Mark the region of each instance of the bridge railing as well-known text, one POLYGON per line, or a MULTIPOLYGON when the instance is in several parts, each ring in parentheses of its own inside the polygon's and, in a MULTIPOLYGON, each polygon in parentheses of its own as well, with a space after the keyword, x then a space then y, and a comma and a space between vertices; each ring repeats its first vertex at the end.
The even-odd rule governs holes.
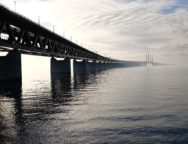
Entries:
MULTIPOLYGON (((40 25, 34 21, 21 14, 16 13, 12 11, 4 5, 0 4, 0 9, 2 13, 0 16, 1 17, 0 22, 4 22, 6 23, 5 28, 6 26, 6 30, 9 34, 9 36, 13 37, 12 40, 7 41, 12 45, 14 42, 15 44, 15 37, 17 36, 13 36, 12 31, 15 29, 10 27, 12 25, 16 27, 20 30, 20 33, 22 36, 21 31, 24 31, 25 29, 29 32, 34 33, 32 34, 37 35, 37 32, 40 37, 44 37, 50 40, 50 41, 53 40, 55 44, 56 43, 65 43, 63 44, 68 45, 68 48, 71 48, 72 46, 72 50, 76 49, 80 51, 84 54, 89 55, 90 58, 94 58, 98 60, 105 61, 119 61, 117 60, 106 57, 103 56, 91 51, 86 48, 79 45, 67 39, 56 33, 55 33, 48 29, 40 25), (48 35, 47 36, 47 37, 44 36, 48 35), (38 30, 40 31, 37 31, 38 30)), ((3 27, 2 25, 1 23, 1 27, 3 27)), ((33 39, 35 38, 33 37, 32 37, 33 39)), ((19 44, 21 43, 16 43, 19 44)), ((39 40, 41 40, 40 38, 39 40)), ((40 46, 39 48, 41 48, 40 46)), ((22 37, 23 39, 23 36, 22 37)))

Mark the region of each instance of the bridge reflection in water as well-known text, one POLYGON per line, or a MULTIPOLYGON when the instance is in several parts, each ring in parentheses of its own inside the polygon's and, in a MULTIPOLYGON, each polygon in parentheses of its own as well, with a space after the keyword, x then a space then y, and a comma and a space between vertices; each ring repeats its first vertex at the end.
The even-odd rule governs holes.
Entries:
POLYGON ((84 73, 70 75, 58 73, 51 75, 51 82, 46 86, 38 84, 30 89, 23 89, 21 81, 16 81, 12 82, 8 81, 4 81, 0 83, 0 130, 1 128, 0 137, 0 143, 8 143, 6 142, 15 143, 40 143, 42 140, 42 143, 48 142, 48 135, 51 135, 48 130, 48 122, 53 122, 52 120, 54 119, 54 124, 49 124, 55 127, 52 129, 56 129, 56 122, 61 122, 63 125, 60 129, 65 132, 61 133, 65 138, 69 135, 69 131, 66 131, 67 127, 66 120, 71 120, 72 115, 72 105, 79 105, 83 104, 87 97, 80 97, 83 89, 88 89, 87 94, 89 91, 89 85, 97 83, 96 76, 105 71, 97 71, 92 73, 82 74, 84 73), (57 119, 57 115, 59 114, 57 119))

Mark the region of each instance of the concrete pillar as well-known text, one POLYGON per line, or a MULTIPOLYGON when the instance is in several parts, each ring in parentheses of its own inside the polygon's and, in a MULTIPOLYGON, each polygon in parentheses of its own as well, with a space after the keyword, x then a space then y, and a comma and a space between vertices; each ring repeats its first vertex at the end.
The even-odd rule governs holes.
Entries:
POLYGON ((111 63, 110 62, 106 62, 106 67, 107 69, 111 69, 112 67, 111 63))
POLYGON ((96 71, 96 62, 94 61, 92 62, 87 62, 86 65, 86 71, 89 73, 95 73, 96 71))
POLYGON ((87 61, 86 60, 80 61, 73 60, 75 61, 73 61, 74 73, 78 73, 78 74, 82 73, 86 73, 86 65, 87 61))
POLYGON ((0 80, 20 80, 20 82, 22 78, 21 61, 21 53, 19 51, 13 50, 15 51, 11 51, 5 56, 0 56, 0 80))
POLYGON ((63 60, 56 60, 56 59, 52 57, 51 60, 51 74, 61 73, 66 74, 70 74, 71 73, 71 69, 70 58, 66 58, 63 60))
POLYGON ((108 64, 105 60, 102 65, 104 70, 109 69, 109 68, 108 64))
POLYGON ((99 62, 96 62, 96 71, 98 72, 102 70, 102 65, 101 61, 97 61, 99 62))
POLYGON ((103 71, 107 69, 107 64, 103 61, 98 61, 100 62, 96 63, 97 67, 96 65, 98 71, 103 71))
POLYGON ((111 68, 115 68, 115 64, 112 62, 109 63, 110 67, 111 68))

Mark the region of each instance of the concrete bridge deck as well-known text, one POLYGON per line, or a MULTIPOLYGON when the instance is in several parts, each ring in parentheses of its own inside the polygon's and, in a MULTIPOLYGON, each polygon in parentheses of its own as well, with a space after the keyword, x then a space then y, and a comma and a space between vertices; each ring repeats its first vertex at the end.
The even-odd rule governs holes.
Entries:
POLYGON ((11 11, 8 9, 0 5, 0 32, 1 36, 0 41, 0 45, 4 48, 10 47, 16 49, 17 49, 22 52, 37 55, 49 56, 60 57, 67 57, 77 59, 99 60, 104 61, 112 61, 114 62, 119 60, 117 60, 108 58, 88 50, 85 48, 72 42, 61 36, 51 31, 32 21, 27 18, 20 15, 11 11))
POLYGON ((4 6, 0 5, 0 50, 9 51, 9 53, 5 56, 0 56, 0 80, 15 79, 21 79, 22 76, 21 71, 21 55, 22 53, 26 54, 43 56, 47 56, 51 57, 51 73, 71 73, 70 66, 70 59, 74 59, 74 73, 80 73, 88 71, 93 71, 110 68, 117 67, 144 66, 147 62, 141 62, 133 61, 131 62, 108 58, 88 50, 85 48, 77 44, 72 42, 61 36, 45 28, 38 24, 23 16, 13 12, 4 6), (53 57, 65 58, 65 60, 59 61, 53 57), (80 62, 76 61, 76 59, 83 60, 80 62))

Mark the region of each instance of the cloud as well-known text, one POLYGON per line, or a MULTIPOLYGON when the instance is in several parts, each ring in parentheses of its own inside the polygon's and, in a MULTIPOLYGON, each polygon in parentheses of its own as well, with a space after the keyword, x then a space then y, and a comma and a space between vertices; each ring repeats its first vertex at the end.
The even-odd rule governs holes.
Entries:
MULTIPOLYGON (((55 25, 56 32, 62 35, 64 33, 67 38, 73 37, 73 40, 83 44, 93 50, 107 53, 111 57, 117 57, 121 59, 144 59, 146 51, 156 54, 156 56, 167 54, 170 60, 170 53, 175 60, 174 54, 181 55, 180 53, 188 53, 188 48, 187 50, 188 43, 187 39, 188 35, 188 1, 186 0, 113 0, 97 0, 93 1, 83 0, 60 0, 31 0, 33 1, 26 0, 27 4, 21 0, 18 0, 18 11, 31 18, 36 21, 39 14, 41 17, 41 23, 46 27, 50 29, 55 25)), ((163 60, 161 56, 159 60, 163 60)), ((8 3, 4 0, 3 3, 8 3)), ((10 7, 14 4, 9 4, 10 7)))

